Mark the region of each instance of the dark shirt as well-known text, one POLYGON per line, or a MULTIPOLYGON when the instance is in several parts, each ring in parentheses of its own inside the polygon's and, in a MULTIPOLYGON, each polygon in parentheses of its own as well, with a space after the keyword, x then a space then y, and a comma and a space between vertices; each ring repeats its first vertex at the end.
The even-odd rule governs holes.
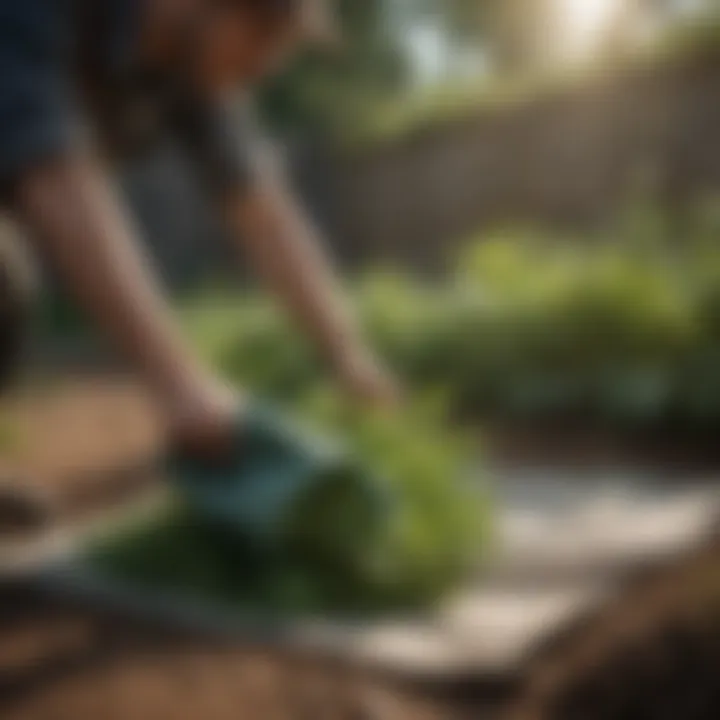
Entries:
POLYGON ((0 188, 9 189, 18 176, 36 164, 68 151, 95 135, 110 154, 123 157, 144 151, 170 132, 185 146, 207 186, 218 192, 242 190, 252 183, 259 169, 262 145, 248 104, 241 95, 214 102, 202 99, 180 73, 159 75, 143 68, 134 55, 143 0, 0 0, 0 188))

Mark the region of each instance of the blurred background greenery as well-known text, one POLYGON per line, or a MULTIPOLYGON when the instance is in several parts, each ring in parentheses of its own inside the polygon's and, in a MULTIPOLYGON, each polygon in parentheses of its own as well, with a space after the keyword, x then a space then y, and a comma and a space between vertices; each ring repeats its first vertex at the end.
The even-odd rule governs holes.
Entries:
MULTIPOLYGON (((716 368, 720 355, 720 248, 716 240, 720 225, 717 207, 698 212, 681 243, 658 220, 654 210, 629 216, 611 235, 594 237, 593 241, 523 228, 505 229, 470 240, 458 261, 455 273, 439 282, 418 281, 401 272, 380 270, 368 273, 357 285, 356 300, 371 336, 392 365, 418 389, 444 391, 457 411, 503 420, 577 422, 616 427, 627 431, 669 429, 712 433, 720 422, 720 385, 716 368)), ((275 307, 254 295, 239 302, 236 294, 206 293, 187 302, 186 321, 200 347, 230 377, 283 399, 302 393, 321 374, 312 352, 275 307)))

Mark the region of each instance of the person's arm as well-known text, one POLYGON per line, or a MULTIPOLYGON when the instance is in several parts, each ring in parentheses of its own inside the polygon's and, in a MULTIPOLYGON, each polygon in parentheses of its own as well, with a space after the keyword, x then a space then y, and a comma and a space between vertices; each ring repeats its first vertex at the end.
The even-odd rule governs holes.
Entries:
POLYGON ((314 342, 347 391, 360 399, 385 403, 394 401, 396 388, 367 345, 320 240, 319 234, 277 177, 255 182, 253 186, 227 195, 225 201, 226 213, 235 238, 254 266, 302 329, 314 342))
POLYGON ((52 263, 65 287, 77 300, 80 306, 115 343, 155 394, 177 440, 199 446, 220 442, 229 431, 228 425, 235 410, 232 400, 199 362, 184 340, 137 244, 134 232, 99 164, 85 152, 72 151, 40 163, 20 175, 15 186, 15 207, 28 226, 41 254, 52 263))
POLYGON ((285 187, 281 170, 268 160, 267 144, 256 127, 251 109, 243 98, 230 95, 213 100, 188 97, 179 109, 176 128, 211 196, 219 201, 236 244, 248 256, 261 277, 265 280, 303 331, 311 337, 349 394, 381 403, 395 402, 396 388, 365 342, 316 230, 285 187))
POLYGON ((54 266, 65 289, 76 297, 82 309, 114 340, 132 366, 139 371, 159 401, 159 408, 180 443, 199 448, 225 441, 235 401, 199 363, 183 341, 144 258, 136 246, 135 235, 91 149, 82 104, 74 78, 75 59, 72 50, 76 45, 69 3, 49 2, 0 2, 0 192, 26 224, 40 254, 54 266))

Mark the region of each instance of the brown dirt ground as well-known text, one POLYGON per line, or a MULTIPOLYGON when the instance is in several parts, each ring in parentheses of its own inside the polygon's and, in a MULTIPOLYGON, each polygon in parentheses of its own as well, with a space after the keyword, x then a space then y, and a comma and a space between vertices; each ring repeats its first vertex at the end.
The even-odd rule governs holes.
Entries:
POLYGON ((715 435, 702 437, 688 433, 668 430, 644 433, 639 432, 625 434, 613 433, 606 429, 589 427, 582 424, 556 424, 550 423, 523 428, 516 425, 505 426, 501 423, 492 423, 485 433, 488 447, 495 459, 503 463, 572 468, 594 466, 605 467, 609 465, 639 467, 655 472, 660 476, 695 472, 716 471, 720 465, 720 448, 715 435))
POLYGON ((148 401, 132 382, 121 378, 95 378, 87 376, 35 388, 4 400, 0 409, 12 424, 12 443, 0 456, 0 479, 12 487, 28 489, 47 500, 58 519, 73 518, 133 496, 139 490, 157 481, 152 461, 157 456, 162 443, 161 433, 148 401))
POLYGON ((527 684, 502 720, 717 720, 720 716, 720 543, 715 541, 694 556, 636 582, 594 617, 574 628, 538 653, 529 671, 527 684))
POLYGON ((122 619, 44 600, 29 591, 16 590, 0 593, 0 716, 5 720, 186 720, 451 720, 460 716, 449 706, 339 667, 275 656, 257 649, 237 649, 191 637, 169 634, 122 619))

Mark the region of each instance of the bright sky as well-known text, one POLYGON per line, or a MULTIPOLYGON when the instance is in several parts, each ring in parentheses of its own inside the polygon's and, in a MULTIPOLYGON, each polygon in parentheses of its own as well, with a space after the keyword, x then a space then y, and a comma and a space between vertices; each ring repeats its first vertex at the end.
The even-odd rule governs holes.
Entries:
POLYGON ((624 0, 555 0, 556 24, 556 32, 562 52, 569 60, 584 58, 593 53, 597 48, 610 24, 624 4, 624 0))
MULTIPOLYGON (((591 58, 603 42, 610 26, 623 10, 627 0, 549 0, 548 23, 550 30, 549 47, 557 53, 557 59, 564 62, 582 61, 591 58)), ((429 21, 414 26, 404 27, 406 45, 411 56, 417 82, 421 84, 433 83, 440 79, 450 55, 450 48, 442 32, 429 21)), ((665 21, 691 16, 717 0, 667 0, 665 21)), ((469 60, 476 64, 475 72, 481 71, 482 65, 478 66, 478 54, 469 60)), ((664 17, 648 15, 647 19, 651 23, 664 17)), ((453 72, 458 72, 458 63, 454 63, 453 72)), ((459 68, 463 70, 462 61, 459 68)))
MULTIPOLYGON (((586 59, 594 53, 612 25, 628 9, 627 0, 554 0, 557 16, 557 35, 566 60, 586 59)), ((708 10, 718 0, 666 0, 656 4, 654 13, 652 4, 648 2, 646 12, 630 13, 623 21, 635 23, 630 29, 639 42, 644 39, 651 39, 674 21, 690 18, 708 10)))
POLYGON ((472 76, 476 76, 485 70, 483 63, 485 59, 481 47, 473 48, 466 48, 462 54, 458 53, 458 48, 452 48, 444 34, 429 22, 405 30, 405 42, 410 55, 416 83, 420 85, 431 84, 441 79, 448 71, 447 61, 452 55, 452 66, 451 71, 454 78, 472 76))
POLYGON ((420 84, 431 83, 437 79, 443 68, 448 49, 443 34, 429 23, 406 29, 405 39, 412 61, 412 65, 416 74, 416 81, 420 84))
MULTIPOLYGON (((555 5, 553 22, 558 44, 553 46, 561 48, 562 55, 568 60, 579 59, 591 53, 617 8, 625 0, 553 0, 555 5)), ((430 22, 405 29, 405 38, 416 74, 417 82, 421 84, 431 83, 437 80, 442 72, 449 54, 449 47, 441 31, 430 22)))

